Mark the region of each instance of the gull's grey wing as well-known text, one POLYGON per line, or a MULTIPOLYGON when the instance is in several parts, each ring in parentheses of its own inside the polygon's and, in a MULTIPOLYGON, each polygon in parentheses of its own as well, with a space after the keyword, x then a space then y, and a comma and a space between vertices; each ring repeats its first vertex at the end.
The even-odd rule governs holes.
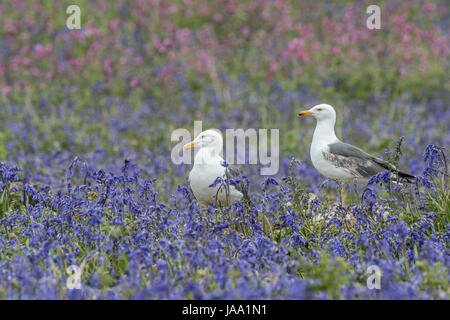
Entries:
POLYGON ((244 199, 249 200, 250 200, 249 194, 248 191, 248 186, 246 186, 243 180, 240 176, 240 171, 238 168, 230 166, 229 165, 227 169, 228 175, 228 177, 231 179, 240 179, 240 181, 238 184, 234 185, 235 188, 243 194, 244 199))
POLYGON ((361 149, 349 144, 341 142, 337 142, 329 145, 329 152, 324 154, 325 158, 339 167, 344 167, 351 171, 355 176, 359 176, 365 178, 369 178, 374 175, 384 171, 398 172, 399 176, 408 180, 416 178, 415 177, 407 173, 398 170, 395 166, 384 160, 373 156, 365 152, 361 149))

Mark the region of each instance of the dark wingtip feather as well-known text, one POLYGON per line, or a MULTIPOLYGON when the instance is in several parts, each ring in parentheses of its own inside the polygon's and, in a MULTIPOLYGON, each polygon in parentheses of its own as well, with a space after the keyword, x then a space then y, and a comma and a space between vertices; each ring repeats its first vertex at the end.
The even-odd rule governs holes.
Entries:
POLYGON ((407 182, 412 183, 413 183, 416 178, 416 177, 408 173, 400 171, 397 171, 399 177, 405 179, 407 182))

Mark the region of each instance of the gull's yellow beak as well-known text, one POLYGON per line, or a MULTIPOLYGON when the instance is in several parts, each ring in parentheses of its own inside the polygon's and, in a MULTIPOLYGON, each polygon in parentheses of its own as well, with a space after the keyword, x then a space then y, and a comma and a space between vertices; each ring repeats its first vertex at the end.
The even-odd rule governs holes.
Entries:
POLYGON ((305 116, 312 115, 312 112, 311 112, 307 110, 303 111, 302 110, 299 114, 299 116, 305 116))
POLYGON ((183 147, 185 151, 189 150, 194 147, 195 147, 196 143, 197 142, 191 142, 187 144, 183 147))

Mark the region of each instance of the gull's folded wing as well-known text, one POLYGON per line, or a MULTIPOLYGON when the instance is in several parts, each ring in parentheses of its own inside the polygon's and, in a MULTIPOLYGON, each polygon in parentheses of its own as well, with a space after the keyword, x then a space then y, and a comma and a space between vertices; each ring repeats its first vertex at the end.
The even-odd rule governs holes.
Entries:
POLYGON ((398 173, 399 176, 408 180, 414 179, 415 177, 407 173, 398 170, 395 166, 384 160, 373 156, 365 152, 361 149, 349 144, 341 142, 337 142, 329 145, 329 152, 324 154, 325 158, 339 167, 344 167, 351 171, 354 174, 361 177, 368 178, 383 171, 389 171, 398 173))

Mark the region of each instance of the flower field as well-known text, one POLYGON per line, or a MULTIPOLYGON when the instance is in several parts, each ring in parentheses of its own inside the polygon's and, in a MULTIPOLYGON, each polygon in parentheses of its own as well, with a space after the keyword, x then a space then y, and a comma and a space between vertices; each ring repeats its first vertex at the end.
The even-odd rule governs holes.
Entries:
POLYGON ((450 195, 449 191, 450 99, 449 61, 450 49, 450 7, 446 1, 381 1, 381 30, 368 30, 366 9, 372 1, 196 0, 76 1, 81 10, 81 30, 67 29, 66 1, 11 0, 0 3, 0 230, 0 299, 449 299, 450 195), (192 165, 173 163, 171 133, 179 127, 193 131, 195 120, 202 120, 204 130, 215 127, 224 133, 227 128, 279 129, 280 165, 276 176, 260 176, 260 165, 245 164, 239 167, 249 185, 252 203, 237 202, 227 207, 201 207, 190 192, 187 177, 192 165), (319 103, 333 104, 337 113, 337 136, 391 162, 418 177, 413 184, 394 184, 386 172, 373 177, 366 186, 348 186, 346 202, 341 207, 337 184, 318 173, 311 163, 309 152, 315 121, 298 118, 298 112, 319 103), (368 285, 371 265, 380 270, 378 289, 368 285))

